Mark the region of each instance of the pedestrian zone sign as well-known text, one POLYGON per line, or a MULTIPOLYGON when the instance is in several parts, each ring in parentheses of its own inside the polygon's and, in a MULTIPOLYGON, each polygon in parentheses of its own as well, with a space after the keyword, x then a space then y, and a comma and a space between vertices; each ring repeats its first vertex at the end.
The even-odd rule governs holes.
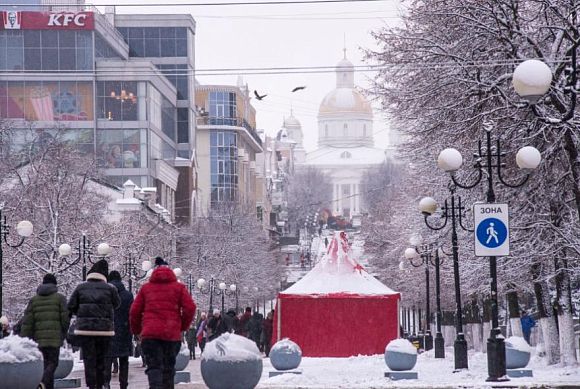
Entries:
POLYGON ((474 223, 475 229, 474 233, 475 251, 475 256, 505 256, 509 255, 509 215, 508 204, 500 204, 493 203, 489 204, 475 204, 473 209, 474 213, 474 223))

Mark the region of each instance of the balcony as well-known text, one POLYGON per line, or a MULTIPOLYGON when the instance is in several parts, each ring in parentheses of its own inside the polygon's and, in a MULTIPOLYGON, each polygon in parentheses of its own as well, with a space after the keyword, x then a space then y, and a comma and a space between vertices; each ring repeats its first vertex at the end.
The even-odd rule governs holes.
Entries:
POLYGON ((212 126, 230 126, 241 127, 245 128, 253 139, 262 147, 262 141, 258 135, 256 131, 245 119, 238 117, 233 118, 223 117, 201 116, 197 118, 197 125, 212 126))

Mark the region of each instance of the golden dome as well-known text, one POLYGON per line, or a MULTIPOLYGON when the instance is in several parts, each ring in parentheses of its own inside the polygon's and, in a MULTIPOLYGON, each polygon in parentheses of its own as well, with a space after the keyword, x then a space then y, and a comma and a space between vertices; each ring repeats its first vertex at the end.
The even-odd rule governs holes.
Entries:
POLYGON ((370 104, 363 95, 354 89, 350 88, 336 88, 325 96, 319 108, 319 115, 343 113, 358 113, 370 115, 373 114, 372 109, 370 104))

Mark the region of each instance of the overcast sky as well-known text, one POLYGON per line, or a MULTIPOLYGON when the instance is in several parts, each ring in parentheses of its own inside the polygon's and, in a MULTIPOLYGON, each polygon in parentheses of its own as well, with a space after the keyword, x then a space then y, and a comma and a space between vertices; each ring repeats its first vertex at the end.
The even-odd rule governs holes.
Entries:
MULTIPOLYGON (((386 24, 396 24, 401 11, 398 0, 391 0, 367 3, 359 2, 328 4, 215 6, 120 7, 124 3, 161 3, 158 1, 138 0, 118 1, 116 13, 191 13, 197 22, 196 41, 196 69, 201 70, 221 68, 247 68, 333 66, 343 57, 343 47, 346 41, 347 57, 355 65, 364 65, 361 48, 376 48, 370 32, 386 24)), ((304 145, 307 150, 315 149, 317 138, 317 114, 320 102, 335 86, 335 72, 308 74, 248 75, 243 77, 250 90, 269 95, 262 101, 252 100, 257 112, 257 126, 272 135, 280 128, 284 117, 289 115, 291 105, 295 116, 300 120, 304 133, 304 145), (291 94, 293 87, 302 85, 308 86, 305 90, 291 94)), ((386 122, 375 106, 374 140, 378 147, 385 147, 388 142, 388 132, 386 122)), ((223 84, 236 85, 238 77, 233 74, 220 76, 196 76, 201 84, 223 84)), ((355 76, 355 83, 363 88, 369 85, 365 78, 373 76, 372 72, 358 72, 355 76)), ((111 4, 110 0, 97 0, 94 4, 111 4)))

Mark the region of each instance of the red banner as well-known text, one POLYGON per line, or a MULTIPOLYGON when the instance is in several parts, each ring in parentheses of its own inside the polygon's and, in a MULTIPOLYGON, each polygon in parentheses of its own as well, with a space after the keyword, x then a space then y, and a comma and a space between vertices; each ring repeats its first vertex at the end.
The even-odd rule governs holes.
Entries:
POLYGON ((44 12, 22 11, 1 11, 2 21, 0 25, 0 30, 93 30, 94 28, 94 16, 93 12, 44 12))

